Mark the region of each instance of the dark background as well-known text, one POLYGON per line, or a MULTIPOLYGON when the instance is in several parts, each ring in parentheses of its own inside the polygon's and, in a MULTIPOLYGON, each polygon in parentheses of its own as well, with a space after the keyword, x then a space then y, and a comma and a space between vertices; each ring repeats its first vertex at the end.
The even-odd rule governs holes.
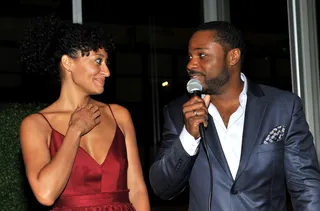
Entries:
MULTIPOLYGON (((161 133, 162 115, 162 107, 171 100, 184 93, 187 80, 186 68, 188 39, 196 26, 203 22, 202 1, 178 0, 147 1, 149 3, 139 3, 135 1, 113 1, 99 0, 93 1, 83 0, 83 24, 101 24, 115 36, 117 45, 117 53, 112 57, 110 70, 111 76, 106 85, 106 91, 96 98, 106 103, 116 103, 126 106, 131 113, 136 129, 141 159, 148 187, 148 170, 154 158, 157 147, 154 143, 159 143, 159 134, 161 133), (169 87, 161 87, 163 81, 169 81, 169 87), (155 88, 157 98, 152 98, 152 88, 155 88)), ((287 10, 287 0, 279 0, 259 1, 255 0, 230 0, 230 16, 231 22, 244 32, 248 50, 243 71, 252 81, 275 86, 287 90, 291 90, 290 53, 289 44, 287 10)), ((21 38, 24 26, 29 20, 39 16, 54 12, 67 21, 72 21, 72 0, 11 0, 0 6, 0 14, 1 31, 0 40, 0 102, 37 102, 52 103, 59 95, 59 85, 48 77, 35 74, 26 74, 17 62, 19 52, 17 42, 21 38)), ((187 204, 187 197, 185 193, 169 202, 159 200, 150 190, 152 206, 171 204, 187 204)), ((317 11, 319 11, 320 2, 317 2, 317 11)), ((317 18, 319 24, 319 14, 317 18)))

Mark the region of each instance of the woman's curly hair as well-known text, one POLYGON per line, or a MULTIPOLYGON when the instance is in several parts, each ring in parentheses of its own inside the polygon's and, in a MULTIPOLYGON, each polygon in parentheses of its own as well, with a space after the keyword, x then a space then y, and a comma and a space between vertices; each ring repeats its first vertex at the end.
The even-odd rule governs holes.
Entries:
POLYGON ((66 23, 64 22, 53 14, 43 17, 39 17, 32 23, 32 27, 28 27, 26 30, 26 35, 23 40, 20 41, 20 61, 25 72, 42 73, 48 73, 60 77, 60 70, 59 66, 62 55, 67 55, 73 58, 75 58, 78 54, 80 50, 82 56, 89 55, 90 50, 97 51, 101 48, 106 50, 110 54, 115 48, 113 39, 110 34, 107 34, 101 27, 91 27, 77 23, 66 23))

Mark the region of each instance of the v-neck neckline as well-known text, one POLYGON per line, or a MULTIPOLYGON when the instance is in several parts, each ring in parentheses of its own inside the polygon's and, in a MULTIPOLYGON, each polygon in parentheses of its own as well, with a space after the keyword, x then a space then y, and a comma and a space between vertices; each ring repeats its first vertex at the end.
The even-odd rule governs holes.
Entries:
MULTIPOLYGON (((79 149, 90 158, 93 162, 97 164, 100 168, 103 167, 104 164, 109 156, 111 150, 114 144, 114 140, 115 140, 118 130, 119 129, 117 123, 116 125, 116 129, 113 137, 112 142, 107 153, 106 154, 104 159, 100 165, 84 148, 79 145, 79 149)), ((52 131, 55 132, 64 138, 66 136, 64 135, 58 131, 53 128, 52 127, 52 131)), ((51 144, 51 139, 50 141, 50 146, 51 144)))

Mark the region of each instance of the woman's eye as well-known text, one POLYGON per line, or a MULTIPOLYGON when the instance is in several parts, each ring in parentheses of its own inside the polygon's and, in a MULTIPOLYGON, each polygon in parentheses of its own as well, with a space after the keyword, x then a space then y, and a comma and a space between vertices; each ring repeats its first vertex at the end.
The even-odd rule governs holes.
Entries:
POLYGON ((102 62, 102 59, 96 59, 96 63, 99 64, 103 63, 102 62))

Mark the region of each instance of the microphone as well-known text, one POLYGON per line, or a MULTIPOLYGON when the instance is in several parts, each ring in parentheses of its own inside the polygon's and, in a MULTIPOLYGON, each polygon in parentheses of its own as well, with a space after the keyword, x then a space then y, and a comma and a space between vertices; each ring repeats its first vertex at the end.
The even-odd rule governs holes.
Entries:
MULTIPOLYGON (((208 200, 208 211, 211 211, 212 200, 213 184, 212 166, 211 163, 209 156, 208 147, 207 142, 205 136, 204 124, 200 122, 199 126, 199 130, 202 141, 201 141, 206 155, 209 167, 210 181, 209 193, 208 200)), ((187 84, 187 90, 191 97, 196 96, 202 97, 201 96, 202 90, 202 86, 199 80, 197 79, 190 79, 187 84)))
POLYGON ((187 90, 189 94, 190 92, 191 96, 196 96, 194 95, 201 97, 202 87, 202 86, 199 80, 197 79, 190 79, 187 84, 187 90))
MULTIPOLYGON (((202 90, 202 86, 199 80, 197 79, 190 79, 187 84, 187 90, 191 97, 196 96, 201 97, 202 90)), ((199 126, 199 130, 201 138, 203 139, 205 138, 204 127, 203 123, 200 123, 199 126)))

